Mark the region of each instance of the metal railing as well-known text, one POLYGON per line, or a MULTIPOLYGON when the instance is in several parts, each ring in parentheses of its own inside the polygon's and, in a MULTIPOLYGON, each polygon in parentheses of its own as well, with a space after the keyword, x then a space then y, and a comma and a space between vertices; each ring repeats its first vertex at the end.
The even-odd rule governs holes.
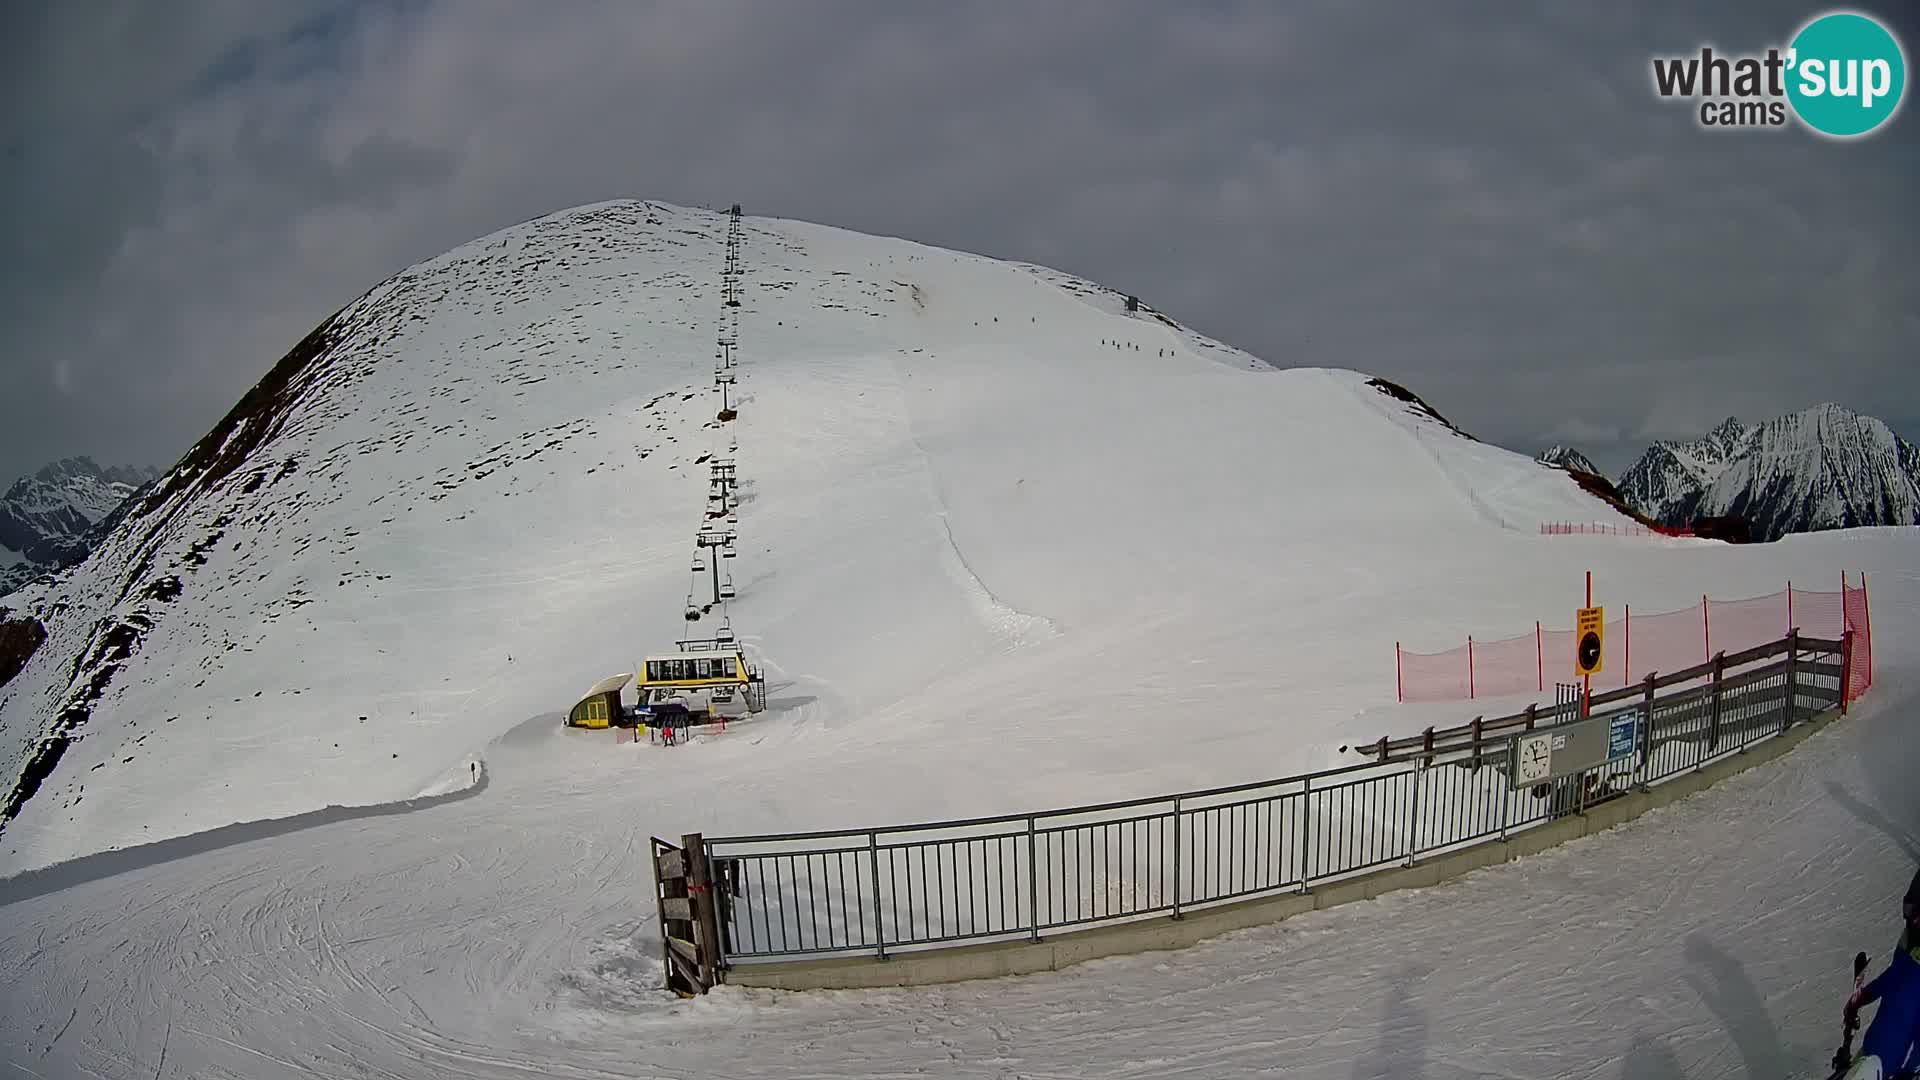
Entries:
POLYGON ((1162 916, 1258 896, 1282 894, 1498 839, 1709 764, 1842 703, 1845 642, 1789 636, 1782 641, 1638 686, 1633 701, 1612 694, 1612 709, 1593 708, 1592 717, 1635 716, 1633 748, 1625 757, 1549 783, 1516 789, 1509 777, 1516 741, 1568 717, 1532 711, 1496 732, 1481 723, 1383 746, 1382 759, 1306 775, 1170 795, 1025 814, 865 829, 707 838, 725 964, 854 952, 875 954, 1010 939, 1162 916))

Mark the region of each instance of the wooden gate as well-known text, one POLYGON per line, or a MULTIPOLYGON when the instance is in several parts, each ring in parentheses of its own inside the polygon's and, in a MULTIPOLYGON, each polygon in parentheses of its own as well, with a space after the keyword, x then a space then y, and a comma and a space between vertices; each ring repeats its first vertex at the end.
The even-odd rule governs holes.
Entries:
POLYGON ((702 994, 724 980, 724 954, 714 892, 701 833, 684 835, 680 847, 654 836, 651 844, 663 948, 663 968, 667 987, 682 996, 702 994))

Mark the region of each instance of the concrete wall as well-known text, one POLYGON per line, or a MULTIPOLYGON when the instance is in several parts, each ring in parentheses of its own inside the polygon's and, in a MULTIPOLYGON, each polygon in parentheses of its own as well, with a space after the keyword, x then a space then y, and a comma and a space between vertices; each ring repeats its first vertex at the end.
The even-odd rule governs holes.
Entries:
POLYGON ((725 982, 735 985, 791 990, 868 988, 925 985, 1055 970, 1100 957, 1183 948, 1234 930, 1281 921, 1296 914, 1372 898, 1394 890, 1437 885, 1475 870, 1543 851, 1576 838, 1608 830, 1653 809, 1689 797, 1723 779, 1781 756, 1841 715, 1833 709, 1778 737, 1747 747, 1701 769, 1672 778, 1649 791, 1626 794, 1589 810, 1474 846, 1296 892, 1185 911, 1180 919, 1158 916, 1127 923, 1058 933, 1042 939, 934 948, 894 954, 883 960, 867 955, 772 963, 745 963, 726 972, 725 982))

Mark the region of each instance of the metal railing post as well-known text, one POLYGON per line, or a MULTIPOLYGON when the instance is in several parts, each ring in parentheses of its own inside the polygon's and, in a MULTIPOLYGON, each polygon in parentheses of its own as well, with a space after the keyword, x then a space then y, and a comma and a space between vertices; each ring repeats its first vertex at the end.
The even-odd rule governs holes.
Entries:
POLYGON ((1406 865, 1413 865, 1418 849, 1418 818, 1422 777, 1426 767, 1424 759, 1417 759, 1413 771, 1413 788, 1408 821, 1408 850, 1406 858, 1406 865))
POLYGON ((1795 711, 1797 695, 1797 658, 1799 650, 1797 627, 1790 629, 1787 637, 1788 649, 1785 664, 1785 699, 1780 728, 1780 733, 1785 734, 1792 725, 1795 711))
POLYGON ((1173 800, 1172 824, 1173 830, 1173 901, 1172 918, 1178 920, 1182 918, 1181 907, 1182 850, 1181 831, 1181 799, 1176 796, 1173 800))
POLYGON ((1027 822, 1030 922, 1030 941, 1039 942, 1040 915, 1038 910, 1037 863, 1037 841, 1036 822, 1034 816, 1028 816, 1027 822))
POLYGON ((1509 772, 1507 780, 1501 785, 1499 838, 1503 843, 1507 836, 1510 814, 1510 804, 1512 800, 1514 777, 1517 736, 1506 739, 1506 752, 1509 772))
POLYGON ((1695 769, 1704 768, 1708 759, 1718 752, 1721 735, 1724 668, 1724 651, 1712 657, 1712 682, 1710 692, 1709 730, 1707 747, 1695 769))
POLYGON ((1312 789, 1310 776, 1303 778, 1303 786, 1300 816, 1300 877, 1299 890, 1303 893, 1308 891, 1311 874, 1309 861, 1311 850, 1310 809, 1312 789))
POLYGON ((1639 744, 1639 787, 1642 792, 1650 791, 1651 781, 1651 739, 1655 716, 1657 672, 1649 672, 1645 680, 1645 685, 1639 744))
POLYGON ((881 960, 887 959, 884 941, 884 926, 882 912, 882 891, 879 872, 877 844, 877 832, 870 829, 868 833, 870 865, 874 886, 874 897, 876 957, 881 960))

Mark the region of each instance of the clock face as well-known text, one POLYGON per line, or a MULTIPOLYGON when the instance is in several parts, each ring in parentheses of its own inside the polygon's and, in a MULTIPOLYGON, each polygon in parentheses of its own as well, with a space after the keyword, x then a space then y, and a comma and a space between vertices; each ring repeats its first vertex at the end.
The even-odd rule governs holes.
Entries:
POLYGON ((1519 740, 1516 744, 1516 777, 1523 783, 1532 783, 1545 779, 1551 771, 1551 749, 1550 735, 1544 733, 1519 740))

